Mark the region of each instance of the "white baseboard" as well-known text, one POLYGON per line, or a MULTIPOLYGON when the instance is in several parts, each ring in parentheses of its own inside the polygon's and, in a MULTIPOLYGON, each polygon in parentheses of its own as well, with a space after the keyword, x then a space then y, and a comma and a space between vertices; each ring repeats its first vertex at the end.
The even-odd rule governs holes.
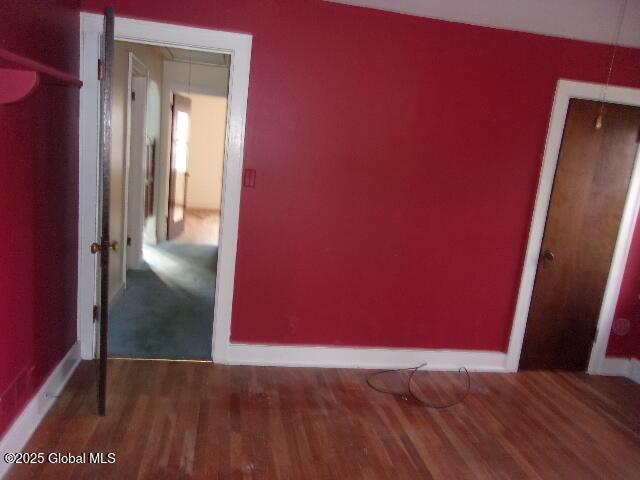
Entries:
POLYGON ((601 375, 618 376, 627 376, 630 372, 630 361, 628 358, 610 357, 606 357, 602 364, 602 366, 597 374, 601 375))
POLYGON ((637 383, 640 383, 640 360, 636 359, 613 357, 606 357, 598 374, 602 375, 621 376, 627 377, 637 383))
POLYGON ((506 353, 489 351, 419 349, 307 346, 267 345, 231 343, 228 348, 227 355, 222 363, 236 365, 280 366, 291 367, 361 368, 368 369, 386 369, 411 367, 427 363, 426 369, 437 370, 456 370, 464 365, 469 371, 496 372, 506 372, 506 353))
POLYGON ((0 441, 0 479, 4 477, 12 466, 4 462, 2 458, 6 452, 18 452, 22 450, 50 408, 56 401, 55 397, 61 392, 80 361, 80 343, 76 342, 46 380, 40 389, 29 402, 0 441))
POLYGON ((630 362, 631 363, 629 376, 627 377, 629 378, 635 382, 640 384, 640 360, 636 359, 631 359, 630 362))

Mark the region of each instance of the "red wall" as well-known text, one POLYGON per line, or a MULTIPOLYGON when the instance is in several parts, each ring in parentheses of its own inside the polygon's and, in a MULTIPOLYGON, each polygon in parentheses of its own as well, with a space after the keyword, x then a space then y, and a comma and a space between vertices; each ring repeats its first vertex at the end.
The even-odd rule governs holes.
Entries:
MULTIPOLYGON (((0 436, 23 407, 76 340, 78 128, 78 89, 43 85, 23 103, 0 107, 0 223, 5 226, 0 230, 0 381, 0 436)), ((0 16, 0 46, 68 71, 77 73, 79 56, 79 17, 76 1, 3 0, 0 16)))
MULTIPOLYGON (((243 190, 232 331, 233 341, 313 344, 467 348, 506 350, 554 87, 558 78, 604 81, 609 50, 605 46, 403 16, 314 1, 286 0, 195 0, 186 9, 181 2, 113 1, 119 14, 253 33, 254 39, 245 160, 246 167, 258 170, 256 188, 243 190)), ((0 261, 0 435, 76 339, 77 163, 78 91, 72 88, 43 86, 24 103, 0 107, 0 156, 2 163, 0 261)), ((78 69, 78 18, 75 0, 11 0, 3 2, 0 24, 0 46, 72 72, 78 69)), ((640 303, 636 286, 640 281, 640 232, 636 234, 616 316, 632 321, 630 333, 612 336, 608 354, 640 357, 640 303)), ((612 76, 615 84, 640 87, 640 51, 621 49, 612 76)), ((84 0, 84 9, 102 9, 104 0, 84 0)))
MULTIPOLYGON (((231 339, 240 342, 483 349, 506 351, 511 327, 550 110, 558 77, 604 82, 610 53, 608 46, 411 17, 312 0, 194 0, 190 2, 146 0, 82 0, 82 9, 101 10, 108 2, 122 15, 250 33, 254 34, 246 138, 245 167, 257 169, 256 188, 244 188, 242 195, 231 339)), ((617 84, 640 87, 640 50, 620 49, 611 80, 617 84)))
POLYGON ((640 359, 640 227, 637 223, 635 230, 622 284, 614 319, 614 323, 607 351, 607 356, 630 357, 640 359))

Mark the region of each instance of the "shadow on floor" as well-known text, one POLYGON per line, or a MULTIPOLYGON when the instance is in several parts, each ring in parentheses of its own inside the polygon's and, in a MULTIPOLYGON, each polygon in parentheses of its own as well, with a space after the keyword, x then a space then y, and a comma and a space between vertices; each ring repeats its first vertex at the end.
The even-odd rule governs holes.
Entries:
POLYGON ((214 297, 216 277, 217 247, 212 245, 181 244, 168 242, 155 246, 144 246, 144 265, 139 269, 127 271, 127 287, 123 295, 117 299, 111 309, 109 331, 109 356, 125 357, 181 359, 211 359, 211 347, 214 310, 214 297))

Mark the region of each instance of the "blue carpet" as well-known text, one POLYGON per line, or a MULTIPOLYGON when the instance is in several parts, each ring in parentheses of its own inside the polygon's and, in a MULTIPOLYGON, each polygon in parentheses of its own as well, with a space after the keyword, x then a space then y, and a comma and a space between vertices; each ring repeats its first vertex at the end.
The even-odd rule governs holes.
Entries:
POLYGON ((125 357, 179 359, 211 359, 211 349, 217 257, 217 247, 212 245, 180 244, 168 242, 155 246, 145 246, 144 255, 145 261, 142 269, 128 270, 126 291, 111 307, 109 330, 109 356, 125 357))

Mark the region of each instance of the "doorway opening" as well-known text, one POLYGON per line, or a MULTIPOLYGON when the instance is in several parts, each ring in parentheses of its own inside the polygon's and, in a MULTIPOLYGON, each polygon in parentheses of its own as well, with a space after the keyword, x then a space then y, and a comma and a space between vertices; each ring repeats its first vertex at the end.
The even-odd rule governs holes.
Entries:
MULTIPOLYGON (((212 327, 210 358, 223 363, 229 359, 231 320, 237 243, 252 39, 252 35, 154 22, 115 16, 113 8, 108 6, 102 14, 80 12, 81 46, 80 70, 83 87, 80 92, 79 228, 77 318, 82 359, 99 359, 98 378, 98 412, 103 416, 106 412, 110 305, 124 296, 127 277, 127 256, 123 249, 135 245, 134 239, 122 232, 128 229, 129 200, 129 164, 122 161, 112 167, 112 153, 126 157, 131 152, 123 146, 124 131, 123 122, 112 126, 113 116, 124 117, 123 111, 111 111, 127 105, 127 101, 113 104, 114 88, 124 89, 123 83, 113 83, 115 40, 145 47, 164 47, 171 50, 162 55, 178 55, 187 50, 192 75, 201 59, 202 54, 221 54, 226 59, 227 103, 222 198, 221 202, 214 295, 214 311, 207 321, 212 327), (128 202, 115 209, 111 209, 112 179, 114 175, 119 175, 120 193, 117 198, 128 202), (111 269, 117 269, 120 264, 120 289, 111 290, 111 269), (120 234, 112 239, 111 216, 120 221, 120 234)), ((156 164, 152 175, 144 172, 142 186, 136 193, 144 198, 140 203, 144 224, 140 249, 166 241, 168 208, 170 137, 170 116, 165 113, 167 102, 163 100, 160 111, 159 141, 149 141, 150 147, 144 150, 147 163, 156 164), (153 196, 153 201, 143 200, 153 196)), ((151 110, 150 93, 160 91, 159 97, 171 101, 173 92, 167 93, 168 83, 152 82, 152 61, 141 52, 134 53, 148 71, 146 118, 145 128, 149 137, 151 110)), ((217 95, 209 91, 197 91, 197 86, 187 74, 185 83, 175 88, 177 92, 217 95)), ((188 353, 190 361, 196 357, 188 353)))
POLYGON ((221 207, 229 83, 230 55, 131 42, 115 41, 113 72, 111 185, 110 206, 110 238, 122 246, 111 253, 109 266, 110 314, 108 340, 108 356, 133 358, 211 360, 221 207))

